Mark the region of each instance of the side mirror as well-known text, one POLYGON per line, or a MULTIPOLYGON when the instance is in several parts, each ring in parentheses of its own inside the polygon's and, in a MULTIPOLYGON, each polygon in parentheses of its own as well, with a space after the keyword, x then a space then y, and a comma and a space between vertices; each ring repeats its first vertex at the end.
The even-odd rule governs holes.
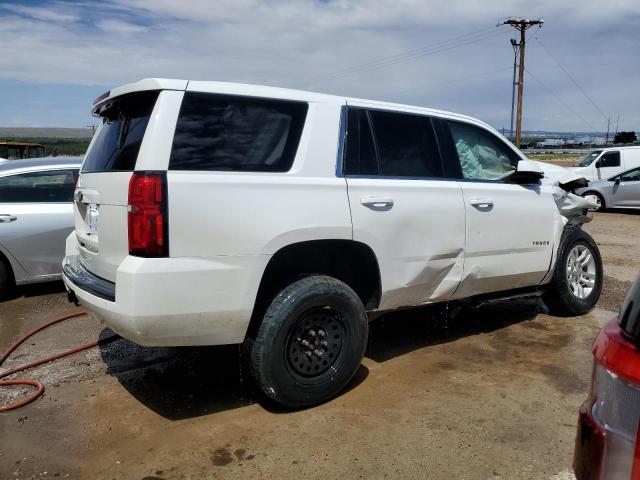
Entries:
POLYGON ((602 164, 602 160, 600 159, 598 159, 595 164, 595 168, 601 168, 602 164))
POLYGON ((618 177, 614 180, 614 184, 617 185, 619 185, 621 183, 621 179, 622 178, 618 177))
POLYGON ((529 160, 519 160, 516 171, 511 178, 514 183, 523 184, 539 184, 541 179, 544 178, 544 172, 536 162, 529 160))

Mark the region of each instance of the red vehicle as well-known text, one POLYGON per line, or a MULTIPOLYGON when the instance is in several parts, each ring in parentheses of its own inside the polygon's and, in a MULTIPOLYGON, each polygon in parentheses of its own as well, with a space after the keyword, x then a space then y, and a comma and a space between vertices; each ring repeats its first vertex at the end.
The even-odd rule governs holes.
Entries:
POLYGON ((580 409, 578 430, 574 460, 574 469, 578 480, 619 480, 640 480, 640 276, 628 294, 618 317, 606 325, 601 331, 594 344, 593 353, 595 357, 591 390, 587 400, 580 409))

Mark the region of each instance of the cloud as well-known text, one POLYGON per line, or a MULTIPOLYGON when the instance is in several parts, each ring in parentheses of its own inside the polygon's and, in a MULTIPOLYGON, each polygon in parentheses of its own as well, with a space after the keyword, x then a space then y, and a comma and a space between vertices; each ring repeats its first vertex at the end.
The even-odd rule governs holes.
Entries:
POLYGON ((79 15, 72 13, 66 4, 60 4, 56 2, 56 3, 50 6, 43 6, 15 5, 9 4, 0 6, 3 10, 15 13, 19 15, 37 20, 48 22, 55 22, 60 23, 75 22, 80 19, 79 15))
MULTIPOLYGON (((640 100, 627 94, 638 82, 639 68, 633 60, 640 46, 636 26, 640 18, 636 0, 611 1, 605 9, 599 0, 560 2, 550 0, 498 2, 475 0, 422 1, 414 0, 217 0, 190 0, 117 0, 98 2, 86 0, 82 2, 49 2, 0 6, 0 36, 10 40, 0 59, 0 79, 25 82, 112 86, 152 76, 234 81, 310 89, 367 98, 376 98, 433 106, 476 115, 499 127, 507 122, 510 110, 512 51, 508 41, 515 31, 494 25, 508 16, 545 17, 544 28, 529 31, 526 65, 546 86, 576 110, 587 122, 602 128, 603 119, 534 40, 537 35, 607 113, 636 116, 640 100)), ((525 79, 525 127, 535 128, 590 129, 535 80, 525 79)))
POLYGON ((113 19, 105 19, 97 22, 96 25, 99 29, 111 34, 123 34, 125 35, 135 33, 139 33, 147 31, 149 29, 147 27, 124 21, 113 19))

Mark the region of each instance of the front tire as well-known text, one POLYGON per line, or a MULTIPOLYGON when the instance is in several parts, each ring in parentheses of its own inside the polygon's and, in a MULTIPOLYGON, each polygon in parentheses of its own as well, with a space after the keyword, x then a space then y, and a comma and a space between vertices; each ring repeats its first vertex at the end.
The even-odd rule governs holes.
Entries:
POLYGON ((581 229, 576 228, 567 232, 563 238, 558 253, 552 281, 547 287, 544 299, 552 312, 564 315, 582 315, 588 313, 596 304, 601 294, 603 278, 602 259, 597 245, 591 236, 581 229))
POLYGON ((272 301, 255 336, 247 341, 247 346, 251 372, 256 385, 268 398, 285 407, 295 408, 313 405, 330 399, 343 389, 359 369, 367 345, 368 319, 362 301, 348 285, 334 278, 321 275, 313 275, 294 282, 283 289, 272 301))

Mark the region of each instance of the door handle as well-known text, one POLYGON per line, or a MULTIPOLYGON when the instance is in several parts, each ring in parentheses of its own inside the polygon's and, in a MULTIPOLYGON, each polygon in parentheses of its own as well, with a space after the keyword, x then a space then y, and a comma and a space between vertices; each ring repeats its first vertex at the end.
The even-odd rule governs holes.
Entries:
POLYGON ((389 198, 367 197, 369 198, 361 198, 360 203, 364 206, 376 208, 383 208, 390 207, 394 205, 393 199, 389 198))
POLYGON ((12 222, 17 220, 17 216, 8 214, 0 214, 0 223, 7 223, 12 222))
POLYGON ((488 208, 493 206, 493 200, 488 198, 475 198, 470 200, 470 204, 473 206, 481 208, 488 208))

